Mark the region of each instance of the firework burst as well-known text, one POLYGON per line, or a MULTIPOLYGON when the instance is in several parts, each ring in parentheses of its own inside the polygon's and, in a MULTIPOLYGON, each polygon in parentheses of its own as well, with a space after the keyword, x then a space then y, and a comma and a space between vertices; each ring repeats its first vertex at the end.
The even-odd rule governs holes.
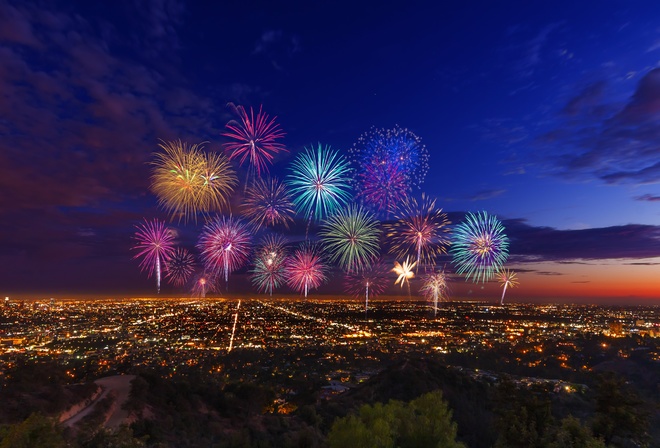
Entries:
POLYGON ((428 152, 418 136, 407 129, 396 126, 391 129, 384 129, 374 128, 363 134, 349 151, 349 157, 354 167, 360 174, 353 180, 358 194, 367 203, 382 211, 390 211, 391 207, 411 192, 414 186, 419 187, 424 181, 428 168, 428 152))
POLYGON ((500 304, 502 306, 505 295, 507 287, 513 288, 519 285, 517 278, 516 272, 506 269, 504 269, 497 273, 499 278, 500 283, 503 288, 503 292, 501 298, 500 304))
POLYGON ((368 268, 358 273, 346 274, 345 279, 345 291, 350 294, 358 298, 364 295, 365 301, 365 317, 368 309, 369 299, 381 294, 387 289, 388 275, 390 271, 382 262, 377 261, 368 268))
POLYGON ((165 262, 165 275, 169 282, 175 286, 183 286, 188 280, 193 273, 195 264, 194 256, 185 248, 176 248, 169 259, 165 262))
POLYGON ((155 153, 155 159, 151 179, 151 189, 157 197, 161 206, 173 216, 177 216, 185 222, 192 218, 196 219, 198 213, 208 213, 216 210, 220 210, 228 204, 228 198, 237 182, 236 174, 231 167, 227 158, 223 155, 203 152, 201 145, 189 145, 180 141, 159 143, 164 152, 155 153))
POLYGON ((335 262, 347 273, 359 272, 369 267, 378 255, 379 251, 379 246, 378 242, 380 233, 379 223, 373 216, 358 205, 352 205, 331 216, 323 225, 319 234, 323 244, 330 254, 330 261, 335 262))
POLYGON ((289 224, 293 222, 293 206, 290 195, 285 185, 276 178, 258 178, 254 182, 246 191, 242 207, 243 212, 246 218, 258 229, 262 226, 274 226, 278 224, 283 224, 287 229, 289 224))
POLYGON ((294 197, 293 201, 298 211, 310 221, 323 219, 345 204, 351 199, 349 181, 347 177, 350 171, 347 160, 329 146, 324 147, 320 144, 315 148, 305 148, 304 152, 300 153, 294 161, 291 168, 291 174, 287 177, 287 181, 291 188, 291 192, 294 197))
POLYGON ((447 235, 449 222, 446 214, 435 206, 435 201, 422 194, 420 201, 413 197, 407 198, 396 208, 394 221, 385 225, 386 238, 390 243, 389 252, 401 257, 415 254, 417 264, 435 264, 436 256, 445 253, 450 241, 447 235))
MULTIPOLYGON (((249 114, 241 105, 233 107, 238 117, 238 121, 231 120, 226 126, 227 132, 221 134, 233 140, 224 145, 225 150, 229 153, 229 159, 237 158, 241 167, 246 161, 249 165, 248 180, 251 172, 259 176, 264 172, 268 172, 268 165, 273 163, 275 156, 279 153, 287 150, 284 145, 277 141, 286 135, 275 121, 275 117, 271 119, 263 110, 261 105, 256 116, 254 111, 251 107, 249 114)), ((250 183, 246 181, 246 185, 250 183)))
POLYGON ((411 263, 408 256, 402 265, 397 261, 394 262, 394 267, 391 271, 397 273, 398 277, 394 284, 396 285, 400 283, 402 288, 405 282, 408 286, 409 298, 410 296, 410 279, 414 278, 415 274, 413 270, 417 263, 416 261, 411 263))
POLYGON ((206 272, 202 272, 195 277, 192 287, 192 296, 199 298, 204 298, 208 292, 215 291, 216 287, 216 277, 214 274, 206 272))
POLYGON ((291 288, 300 292, 307 298, 308 290, 317 288, 327 280, 327 269, 322 258, 320 250, 315 244, 303 243, 293 254, 287 261, 286 266, 287 283, 291 288))
POLYGON ((422 282, 422 286, 420 289, 420 293, 433 302, 434 306, 434 315, 437 315, 438 301, 445 299, 448 287, 447 278, 444 271, 430 273, 423 277, 422 282))
POLYGON ((468 213, 464 221, 454 228, 454 237, 450 251, 453 257, 453 262, 457 268, 457 273, 466 275, 466 278, 471 279, 475 282, 484 282, 492 278, 495 272, 500 271, 508 256, 509 239, 504 232, 504 228, 496 216, 488 215, 485 211, 477 214, 468 213))
POLYGON ((160 291, 161 273, 162 265, 168 261, 175 252, 174 243, 175 234, 160 221, 156 219, 150 221, 146 221, 142 224, 138 225, 135 235, 137 243, 133 248, 139 252, 133 258, 142 258, 139 265, 142 271, 147 271, 149 278, 154 273, 156 277, 157 287, 158 294, 160 291))
POLYGON ((204 227, 200 236, 198 245, 207 270, 213 272, 223 272, 224 282, 228 282, 229 273, 238 269, 247 263, 251 244, 251 236, 246 225, 243 221, 231 216, 227 217, 221 216, 208 223, 204 227))
POLYGON ((262 241, 257 251, 254 268, 251 271, 251 280, 260 292, 268 292, 271 297, 273 290, 280 287, 286 280, 286 253, 283 237, 268 235, 262 241))

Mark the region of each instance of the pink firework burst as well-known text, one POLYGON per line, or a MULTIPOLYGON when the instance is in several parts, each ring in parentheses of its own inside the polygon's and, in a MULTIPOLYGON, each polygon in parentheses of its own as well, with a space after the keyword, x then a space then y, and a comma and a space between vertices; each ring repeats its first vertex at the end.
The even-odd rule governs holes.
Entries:
POLYGON ((289 259, 286 266, 286 271, 287 283, 291 288, 300 292, 307 298, 308 290, 317 288, 327 280, 327 268, 323 260, 320 250, 315 244, 303 243, 293 254, 289 259))
POLYGON ((256 116, 254 111, 251 107, 249 113, 240 105, 235 107, 230 103, 238 116, 238 121, 233 120, 226 124, 227 131, 221 134, 233 140, 224 145, 230 159, 237 158, 241 167, 247 161, 249 165, 248 175, 255 172, 259 176, 263 172, 268 172, 268 164, 272 164, 276 154, 286 150, 285 146, 277 141, 285 135, 276 122, 275 117, 271 119, 263 110, 261 105, 256 116))
POLYGON ((169 282, 175 286, 183 286, 188 280, 193 273, 195 264, 194 256, 185 248, 176 248, 171 257, 165 262, 165 275, 169 282))
POLYGON ((222 272, 225 282, 228 282, 229 273, 239 269, 247 263, 251 246, 251 235, 246 224, 241 220, 231 216, 227 217, 223 216, 207 223, 204 227, 200 236, 198 245, 207 270, 213 272, 222 272))
POLYGON ((147 271, 149 277, 155 273, 157 284, 157 291, 160 292, 161 270, 161 265, 167 262, 175 252, 174 241, 175 236, 171 229, 167 228, 164 222, 155 219, 151 221, 146 221, 142 224, 136 226, 137 230, 134 236, 138 243, 132 248, 139 251, 133 258, 142 258, 139 265, 142 271, 147 271))

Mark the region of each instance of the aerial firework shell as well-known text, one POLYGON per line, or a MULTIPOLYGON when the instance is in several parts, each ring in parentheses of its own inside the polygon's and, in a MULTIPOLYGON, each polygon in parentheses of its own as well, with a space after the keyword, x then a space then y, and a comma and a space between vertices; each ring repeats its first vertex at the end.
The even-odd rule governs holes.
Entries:
POLYGON ((357 141, 349 151, 349 158, 353 167, 359 174, 353 180, 358 196, 368 204, 382 211, 389 211, 391 207, 411 192, 413 187, 420 187, 424 181, 429 168, 428 162, 429 155, 420 138, 408 129, 397 126, 390 129, 373 128, 359 137, 357 141))
POLYGON ((206 270, 217 273, 223 271, 226 282, 229 273, 239 269, 248 262, 252 237, 245 222, 231 216, 221 216, 206 224, 203 229, 199 239, 198 248, 200 249, 206 270))
POLYGON ((379 222, 371 214, 358 205, 353 204, 346 209, 342 209, 325 221, 321 228, 320 235, 322 243, 330 255, 330 261, 337 263, 342 270, 349 273, 359 272, 369 267, 379 254, 379 236, 381 232, 379 228, 379 222))
POLYGON ((160 282, 162 266, 165 263, 171 258, 175 251, 174 244, 175 236, 173 231, 165 226, 164 222, 155 219, 151 221, 146 221, 142 224, 138 225, 135 235, 137 243, 133 248, 139 252, 132 258, 142 258, 139 265, 142 271, 147 271, 148 277, 155 273, 157 284, 157 288, 160 292, 160 282))
POLYGON ((213 211, 220 210, 228 204, 228 198, 237 182, 236 175, 226 157, 220 154, 202 152, 202 145, 189 145, 180 141, 159 143, 164 152, 155 153, 155 159, 151 179, 151 189, 158 198, 160 205, 173 216, 177 216, 185 221, 192 218, 196 220, 198 213, 208 213, 213 211))
POLYGON ((475 282, 484 282, 492 278, 496 271, 500 271, 508 257, 509 240, 501 223, 495 215, 488 215, 486 211, 474 214, 467 213, 465 220, 456 226, 450 252, 453 258, 453 262, 459 274, 465 274, 467 279, 471 279, 475 282))
POLYGON ((195 264, 194 256, 185 248, 176 248, 169 259, 165 262, 165 275, 169 282, 175 286, 183 286, 194 272, 195 264))
POLYGON ((411 255, 415 257, 418 264, 435 265, 436 257, 446 252, 446 248, 450 242, 448 235, 450 223, 442 209, 436 208, 436 201, 423 194, 420 201, 413 197, 406 198, 395 208, 393 221, 384 225, 386 240, 390 244, 389 252, 401 258, 411 255))
POLYGON ((260 292, 268 292, 272 295, 273 290, 279 287, 286 282, 286 264, 287 256, 283 238, 279 236, 268 235, 262 241, 256 252, 254 267, 250 272, 252 282, 260 292))
POLYGON ((328 216, 351 199, 350 188, 348 176, 351 170, 346 159, 329 146, 324 147, 319 143, 316 148, 305 148, 304 152, 298 154, 291 167, 291 173, 287 178, 297 211, 310 220, 314 219, 318 221, 328 216))
POLYGON ((243 215, 258 229, 263 226, 274 226, 280 224, 288 228, 288 224, 293 223, 293 204, 289 193, 285 185, 276 178, 257 178, 251 186, 247 188, 244 200, 242 206, 243 215))
POLYGON ((344 287, 347 293, 358 298, 362 297, 365 293, 366 288, 368 288, 369 294, 372 298, 381 294, 387 289, 388 282, 390 281, 389 277, 390 269, 380 261, 377 261, 368 268, 360 272, 356 273, 346 274, 344 287))
POLYGON ((323 259, 320 248, 317 245, 309 243, 304 243, 297 248, 289 258, 286 264, 286 268, 287 284, 293 289, 307 296, 309 290, 317 288, 323 284, 327 279, 327 268, 323 259))
POLYGON ((244 107, 239 105, 233 108, 238 116, 238 121, 231 120, 226 126, 227 132, 221 134, 232 140, 223 146, 231 159, 238 159, 240 167, 246 162, 258 175, 268 171, 268 165, 273 163, 276 154, 287 150, 283 144, 278 142, 285 134, 274 120, 278 117, 271 118, 263 112, 261 105, 256 115, 251 107, 248 114, 244 107))

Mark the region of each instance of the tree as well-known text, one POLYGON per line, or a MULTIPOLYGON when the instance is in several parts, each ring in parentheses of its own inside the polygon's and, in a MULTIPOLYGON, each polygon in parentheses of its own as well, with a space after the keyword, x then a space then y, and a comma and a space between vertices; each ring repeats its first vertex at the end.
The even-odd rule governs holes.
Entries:
POLYGON ((18 424, 12 425, 7 433, 0 443, 0 448, 64 448, 66 445, 60 426, 52 419, 38 413, 33 413, 24 421, 18 424))
POLYGON ((563 419, 556 433, 551 436, 552 440, 548 442, 547 447, 550 448, 606 448, 604 441, 593 436, 590 429, 582 424, 577 418, 570 416, 563 419))
POLYGON ((348 446, 359 448, 421 447, 456 448, 464 446, 456 440, 456 424, 452 422, 451 413, 446 403, 442 398, 442 393, 438 390, 421 396, 407 404, 393 399, 387 404, 376 403, 372 406, 366 404, 360 408, 359 415, 351 415, 335 420, 328 436, 328 441, 331 448, 344 448, 348 446))

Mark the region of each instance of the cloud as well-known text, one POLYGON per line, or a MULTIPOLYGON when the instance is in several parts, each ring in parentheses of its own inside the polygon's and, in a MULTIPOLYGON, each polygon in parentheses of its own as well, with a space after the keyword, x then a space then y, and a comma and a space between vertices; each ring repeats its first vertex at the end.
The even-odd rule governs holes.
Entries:
POLYGON ((287 61, 291 60, 295 54, 301 51, 301 46, 299 37, 295 35, 286 33, 282 30, 266 30, 260 37, 255 44, 252 55, 260 55, 268 59, 273 67, 278 71, 282 71, 287 61))
POLYGON ((657 196, 649 194, 646 194, 635 197, 634 199, 638 201, 658 202, 660 202, 660 196, 657 196))
POLYGON ((660 257, 660 226, 644 225, 631 225, 575 230, 560 230, 548 227, 534 227, 529 225, 523 220, 504 220, 503 224, 511 240, 510 252, 519 256, 529 256, 534 261, 556 261, 563 264, 577 264, 588 263, 588 260, 649 258, 660 257))
POLYGON ((565 178, 581 180, 598 179, 607 184, 631 184, 635 185, 656 183, 660 181, 660 162, 657 157, 660 144, 660 67, 649 71, 641 78, 634 92, 628 100, 621 104, 609 100, 605 83, 601 81, 591 83, 581 89, 562 108, 553 127, 535 138, 535 143, 546 157, 542 160, 550 172, 565 178))
POLYGON ((480 201, 492 199, 496 197, 500 196, 507 191, 504 189, 493 189, 489 190, 482 190, 477 192, 468 199, 474 201, 480 201))
POLYGON ((566 275, 558 272, 544 271, 539 271, 535 274, 545 276, 557 276, 566 275))

